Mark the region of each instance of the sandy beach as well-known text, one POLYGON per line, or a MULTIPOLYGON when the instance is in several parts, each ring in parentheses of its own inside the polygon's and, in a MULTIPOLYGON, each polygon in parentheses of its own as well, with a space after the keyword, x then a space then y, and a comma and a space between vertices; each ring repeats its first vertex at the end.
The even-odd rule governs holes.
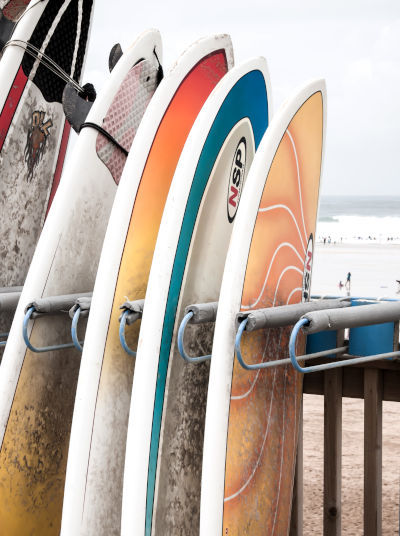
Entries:
POLYGON ((396 279, 400 279, 400 244, 382 244, 370 242, 360 242, 360 243, 326 244, 317 243, 314 254, 314 261, 312 279, 312 294, 324 294, 345 295, 345 288, 340 292, 338 286, 339 281, 345 282, 347 273, 351 271, 351 295, 356 296, 372 296, 377 297, 381 296, 396 297, 400 298, 400 294, 396 294, 397 288, 396 279))
MULTIPOLYGON (((393 244, 387 245, 370 243, 350 244, 317 244, 314 257, 312 294, 324 294, 345 295, 345 291, 339 292, 338 285, 339 280, 344 281, 348 270, 352 275, 352 295, 400 297, 397 291, 396 279, 400 279, 400 245, 393 244)), ((342 479, 342 534, 348 536, 361 536, 363 532, 363 430, 364 423, 363 401, 355 399, 343 399, 342 479)), ((323 396, 304 395, 304 535, 322 535, 323 473, 323 396)), ((399 534, 400 443, 399 403, 383 402, 383 529, 382 534, 386 536, 399 534)))
MULTIPOLYGON (((363 404, 361 400, 343 398, 342 475, 342 536, 362 536, 363 532, 363 404)), ((304 395, 304 432, 304 536, 322 534, 323 476, 323 396, 304 395)), ((383 487, 382 508, 382 534, 386 536, 399 534, 400 427, 398 418, 399 404, 392 402, 383 402, 383 468, 382 483, 383 487)))

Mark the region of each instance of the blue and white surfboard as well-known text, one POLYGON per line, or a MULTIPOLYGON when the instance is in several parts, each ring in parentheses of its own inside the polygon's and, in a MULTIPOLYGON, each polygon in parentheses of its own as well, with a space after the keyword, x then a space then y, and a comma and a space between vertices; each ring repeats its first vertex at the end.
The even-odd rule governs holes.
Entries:
MULTIPOLYGON (((259 58, 232 69, 218 84, 206 102, 193 127, 184 148, 172 183, 159 232, 146 295, 135 367, 126 453, 122 518, 122 534, 165 534, 198 532, 203 435, 208 378, 208 364, 195 366, 185 363, 176 349, 177 330, 187 304, 217 301, 232 228, 243 187, 257 147, 268 125, 269 113, 269 79, 265 60, 259 58)), ((194 354, 209 351, 213 333, 208 324, 188 328, 186 345, 194 354)))

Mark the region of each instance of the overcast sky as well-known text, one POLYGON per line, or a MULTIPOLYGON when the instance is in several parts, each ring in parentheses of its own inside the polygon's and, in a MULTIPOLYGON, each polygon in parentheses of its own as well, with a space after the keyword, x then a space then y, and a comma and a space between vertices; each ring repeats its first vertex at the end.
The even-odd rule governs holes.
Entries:
POLYGON ((141 4, 136 0, 95 0, 95 10, 83 82, 93 81, 99 91, 106 78, 109 49, 116 41, 126 48, 140 32, 151 27, 159 29, 163 38, 164 62, 166 69, 188 45, 200 37, 216 33, 230 33, 233 42, 236 64, 260 54, 267 59, 271 80, 273 100, 273 112, 300 85, 312 78, 324 77, 327 83, 328 105, 327 132, 323 173, 322 194, 343 194, 400 195, 400 0, 266 0, 262 1, 252 0, 203 0, 196 2, 173 0, 147 0, 141 4))

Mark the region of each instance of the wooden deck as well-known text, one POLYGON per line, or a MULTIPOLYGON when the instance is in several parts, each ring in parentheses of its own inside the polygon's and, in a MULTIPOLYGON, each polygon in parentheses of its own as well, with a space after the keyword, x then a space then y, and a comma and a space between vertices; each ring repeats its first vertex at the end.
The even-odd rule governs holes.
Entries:
MULTIPOLYGON (((324 477, 323 532, 324 536, 341 536, 342 424, 342 397, 364 399, 364 536, 380 536, 382 532, 382 401, 393 401, 400 402, 400 360, 383 360, 356 366, 351 366, 304 375, 303 389, 304 393, 324 396, 324 477)), ((290 536, 299 536, 303 535, 303 450, 302 425, 300 425, 295 484, 294 489, 290 536)), ((399 327, 397 323, 393 349, 398 350, 398 342, 399 327)))

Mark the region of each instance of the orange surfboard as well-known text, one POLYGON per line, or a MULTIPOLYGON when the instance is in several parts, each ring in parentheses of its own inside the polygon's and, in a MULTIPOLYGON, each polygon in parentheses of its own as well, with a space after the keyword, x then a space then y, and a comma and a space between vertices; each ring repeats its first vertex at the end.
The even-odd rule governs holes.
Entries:
MULTIPOLYGON (((235 319, 238 312, 301 302, 308 299, 318 202, 324 132, 325 86, 324 81, 315 81, 306 85, 286 102, 270 124, 257 152, 244 189, 233 230, 222 282, 212 352, 204 441, 200 527, 201 536, 221 534, 228 536, 286 535, 289 531, 299 415, 303 379, 290 365, 252 371, 244 370, 235 358, 234 349, 236 330, 235 319)), ((277 328, 245 333, 242 340, 242 353, 248 363, 252 364, 288 357, 289 329, 277 328)))

